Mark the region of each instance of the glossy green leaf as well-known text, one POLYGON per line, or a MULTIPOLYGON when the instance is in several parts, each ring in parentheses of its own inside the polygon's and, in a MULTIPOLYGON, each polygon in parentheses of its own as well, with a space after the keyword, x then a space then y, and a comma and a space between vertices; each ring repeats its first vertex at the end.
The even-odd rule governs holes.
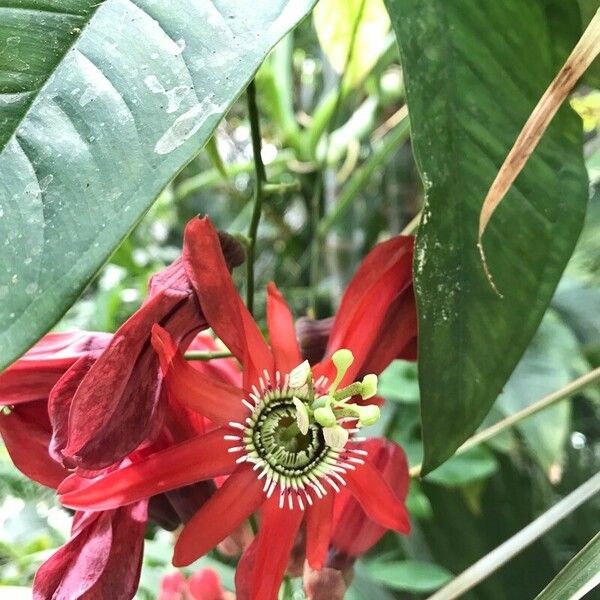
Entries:
POLYGON ((578 600, 595 588, 600 585, 600 533, 597 533, 590 541, 560 572, 541 593, 534 600, 578 600))
POLYGON ((412 560, 383 562, 375 562, 367 563, 367 571, 373 579, 393 589, 416 593, 422 593, 434 591, 449 581, 453 575, 449 571, 438 565, 412 560))
POLYGON ((271 47, 309 11, 315 0, 273 0, 257 8, 242 0, 173 0, 163 3, 153 0, 10 0, 0 7, 0 242, 0 367, 9 363, 47 331, 63 314, 172 177, 200 150, 225 112, 247 84, 271 47))
MULTIPOLYGON (((415 285, 419 309, 419 369, 424 450, 424 473, 433 469, 450 456, 478 427, 503 387, 538 326, 574 246, 583 222, 587 197, 587 179, 582 158, 581 120, 567 107, 561 109, 543 139, 489 225, 483 240, 490 270, 503 297, 496 295, 486 278, 476 244, 479 212, 487 191, 525 121, 565 57, 555 49, 566 48, 565 39, 573 38, 573 31, 556 31, 557 20, 547 18, 552 2, 511 0, 486 4, 473 0, 386 0, 399 41, 411 118, 413 147, 426 191, 426 203, 418 235, 415 263, 415 285)), ((566 28, 573 20, 563 19, 557 23, 566 28)))

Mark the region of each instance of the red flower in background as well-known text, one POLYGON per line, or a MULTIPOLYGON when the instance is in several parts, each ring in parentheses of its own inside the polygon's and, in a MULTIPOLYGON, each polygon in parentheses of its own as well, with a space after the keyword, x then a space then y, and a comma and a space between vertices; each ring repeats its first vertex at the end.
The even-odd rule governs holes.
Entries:
POLYGON ((184 575, 179 571, 170 574, 163 577, 161 581, 161 589, 157 600, 236 600, 233 594, 223 589, 219 576, 213 569, 205 568, 196 572, 186 579, 184 575))
MULTIPOLYGON (((113 335, 105 333, 70 332, 49 334, 0 376, 0 406, 9 407, 0 412, 0 433, 14 463, 23 473, 41 484, 56 488, 70 474, 63 465, 84 467, 71 477, 69 485, 74 486, 95 475, 139 459, 146 453, 164 448, 206 430, 207 420, 181 406, 168 406, 157 356, 150 345, 151 326, 158 321, 169 329, 183 348, 190 344, 199 329, 207 326, 185 272, 184 261, 180 259, 151 279, 149 296, 142 308, 113 335)), ((85 597, 132 598, 137 587, 143 552, 143 538, 149 511, 152 519, 172 529, 189 519, 215 488, 211 482, 199 482, 110 511, 75 513, 71 539, 38 569, 34 585, 35 600, 74 600, 85 597)), ((241 375, 231 361, 214 361, 210 364, 197 364, 196 368, 238 384, 241 375)), ((230 266, 240 263, 244 256, 238 243, 225 234, 220 234, 220 243, 230 266)), ((213 350, 217 347, 206 337, 191 343, 198 350, 213 350)))
MULTIPOLYGON (((399 498, 377 467, 363 438, 357 436, 360 427, 378 419, 378 408, 364 403, 376 392, 376 374, 413 345, 417 330, 411 284, 412 238, 397 237, 376 247, 366 259, 347 290, 335 320, 323 360, 310 369, 301 359, 290 311, 274 285, 269 286, 267 314, 270 348, 235 290, 214 228, 207 219, 194 219, 186 228, 183 262, 210 326, 243 365, 242 389, 195 370, 184 359, 171 335, 162 326, 154 326, 153 343, 158 353, 170 397, 209 419, 219 428, 151 455, 140 461, 97 478, 86 486, 67 483, 61 487, 63 504, 82 509, 113 510, 149 496, 226 474, 227 480, 186 525, 177 541, 173 563, 184 566, 207 552, 260 507, 260 531, 238 566, 238 598, 275 599, 287 564, 287 558, 302 521, 306 520, 308 563, 317 570, 324 565, 332 536, 332 524, 337 502, 347 503, 341 489, 345 488, 371 519, 381 527, 407 533, 410 527, 401 492, 399 498)), ((408 474, 404 460, 401 475, 406 490, 408 474)))
MULTIPOLYGON (((56 488, 69 473, 49 452, 52 430, 48 413, 48 399, 52 389, 72 366, 83 360, 94 360, 109 343, 112 335, 103 333, 70 332, 49 334, 0 376, 0 405, 10 406, 10 413, 0 413, 0 432, 14 464, 30 478, 44 485, 56 488)), ((93 512, 77 512, 74 516, 71 539, 42 565, 36 575, 33 588, 34 600, 77 600, 81 598, 132 598, 136 591, 142 559, 143 539, 147 517, 147 501, 140 502, 111 511, 93 512), (119 589, 119 596, 114 595, 114 589, 119 589)))

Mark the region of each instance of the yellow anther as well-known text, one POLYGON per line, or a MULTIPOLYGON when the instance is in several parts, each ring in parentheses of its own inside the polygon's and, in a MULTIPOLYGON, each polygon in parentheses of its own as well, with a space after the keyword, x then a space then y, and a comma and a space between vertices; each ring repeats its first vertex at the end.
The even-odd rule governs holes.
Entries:
POLYGON ((324 427, 323 434, 326 444, 332 448, 340 450, 344 448, 349 439, 349 435, 348 431, 339 425, 336 425, 331 427, 324 427))
POLYGON ((377 375, 373 374, 367 374, 362 381, 362 387, 361 396, 365 400, 369 399, 373 397, 377 394, 377 390, 378 380, 377 375))
POLYGON ((359 422, 361 426, 367 426, 372 425, 378 421, 380 417, 380 408, 376 405, 369 405, 365 406, 358 406, 354 407, 359 417, 359 422))

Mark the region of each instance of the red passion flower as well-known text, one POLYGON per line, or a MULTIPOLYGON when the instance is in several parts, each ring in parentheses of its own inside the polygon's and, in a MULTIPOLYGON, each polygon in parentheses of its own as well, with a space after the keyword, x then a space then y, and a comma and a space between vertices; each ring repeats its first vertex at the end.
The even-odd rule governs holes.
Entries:
MULTIPOLYGON (((190 267, 188 274, 209 325, 243 366, 243 381, 241 389, 197 371, 186 361, 169 333, 159 325, 153 327, 152 343, 158 354, 170 397, 201 414, 218 426, 210 432, 150 455, 140 461, 100 477, 76 489, 66 486, 60 500, 64 505, 80 509, 109 510, 197 481, 228 475, 224 483, 185 526, 175 546, 173 562, 176 566, 188 565, 215 546, 260 508, 260 531, 242 558, 237 572, 247 573, 241 591, 238 576, 238 595, 256 600, 275 600, 297 532, 304 521, 306 528, 306 551, 309 564, 316 569, 324 567, 333 532, 332 527, 335 505, 344 487, 372 520, 384 528, 407 534, 411 528, 403 499, 398 497, 370 457, 365 438, 359 436, 361 427, 376 422, 380 409, 367 401, 376 395, 377 373, 414 341, 416 331, 412 319, 405 332, 396 318, 388 325, 397 329, 396 337, 384 330, 392 304, 410 304, 413 238, 397 237, 376 247, 366 259, 347 290, 332 328, 324 358, 312 367, 301 357, 289 308, 273 283, 268 287, 267 318, 270 347, 236 291, 219 244, 218 234, 207 218, 191 220, 185 231, 184 258, 190 267)), ((405 460, 403 477, 408 480, 405 460)))

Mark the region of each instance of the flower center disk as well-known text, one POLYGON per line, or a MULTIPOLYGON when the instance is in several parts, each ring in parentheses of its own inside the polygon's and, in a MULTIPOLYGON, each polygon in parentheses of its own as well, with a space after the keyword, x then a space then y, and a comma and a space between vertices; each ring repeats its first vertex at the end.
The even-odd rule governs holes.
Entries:
POLYGON ((326 444, 320 426, 315 423, 311 423, 306 434, 299 432, 296 423, 296 409, 291 398, 284 398, 277 402, 267 405, 257 416, 252 434, 249 452, 253 450, 277 472, 282 475, 299 476, 306 474, 311 468, 321 463, 329 453, 329 449, 326 444))

